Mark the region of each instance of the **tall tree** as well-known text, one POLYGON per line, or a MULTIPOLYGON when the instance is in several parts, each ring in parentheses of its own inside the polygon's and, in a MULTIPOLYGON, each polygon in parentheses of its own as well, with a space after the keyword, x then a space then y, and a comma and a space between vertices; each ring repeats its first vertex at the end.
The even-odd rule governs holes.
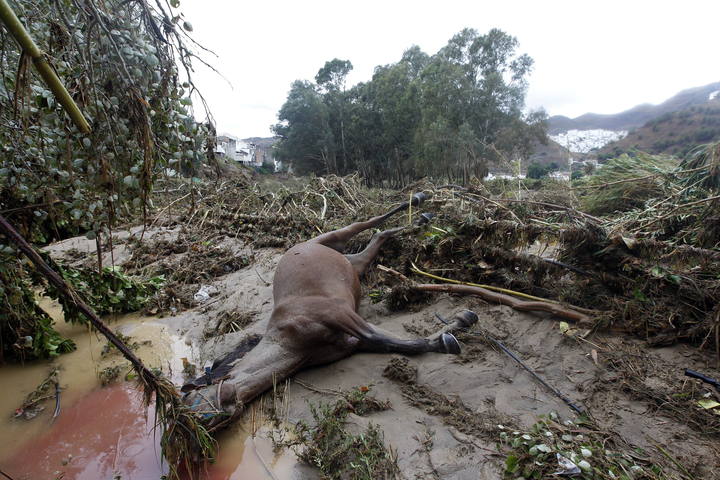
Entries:
MULTIPOLYGON (((353 68, 352 63, 347 60, 341 60, 336 58, 327 62, 318 72, 315 78, 317 84, 325 93, 325 99, 331 119, 331 127, 335 133, 335 137, 340 139, 342 155, 342 165, 339 171, 336 167, 336 173, 347 173, 348 165, 347 151, 345 137, 345 115, 346 93, 345 85, 347 76, 353 68)), ((331 154, 335 155, 334 150, 331 154)))
POLYGON ((327 108, 315 85, 310 82, 298 80, 293 83, 286 102, 282 107, 278 115, 280 122, 273 127, 274 133, 282 139, 278 144, 276 153, 278 160, 289 162, 297 174, 318 173, 328 173, 337 171, 337 167, 334 163, 334 152, 332 157, 329 151, 332 144, 332 134, 329 128, 327 108))
POLYGON ((505 159, 528 155, 535 141, 545 139, 544 112, 523 113, 527 77, 532 67, 532 59, 517 52, 517 39, 495 28, 483 36, 470 28, 457 33, 436 55, 429 56, 416 45, 405 51, 399 62, 377 67, 371 80, 346 90, 345 85, 352 65, 349 61, 336 59, 326 62, 315 77, 317 87, 305 82, 303 89, 314 101, 297 102, 298 91, 292 91, 280 114, 281 122, 276 131, 284 137, 281 146, 288 158, 298 158, 311 152, 325 161, 315 163, 299 160, 303 166, 297 171, 338 172, 360 171, 368 182, 402 185, 424 175, 441 176, 453 180, 467 181, 471 176, 485 176, 489 164, 505 159), (308 110, 303 115, 318 119, 319 103, 324 104, 326 123, 315 121, 312 134, 298 124, 301 109, 308 110))

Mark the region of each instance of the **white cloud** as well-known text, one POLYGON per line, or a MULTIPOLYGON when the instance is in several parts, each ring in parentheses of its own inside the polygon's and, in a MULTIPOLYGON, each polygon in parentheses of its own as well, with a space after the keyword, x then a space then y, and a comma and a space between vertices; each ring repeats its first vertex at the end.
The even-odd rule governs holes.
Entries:
POLYGON ((349 77, 349 84, 369 80, 375 66, 397 61, 404 50, 415 43, 428 53, 435 53, 451 36, 467 26, 484 32, 495 26, 518 38, 521 50, 536 59, 527 99, 530 107, 544 106, 549 113, 576 116, 586 112, 614 113, 644 102, 659 103, 682 89, 720 81, 720 64, 713 61, 720 34, 715 24, 720 16, 720 1, 674 2, 611 0, 601 2, 575 1, 387 1, 344 2, 323 0, 310 2, 280 1, 183 0, 180 7, 194 27, 196 40, 219 53, 219 60, 204 56, 234 85, 197 65, 196 82, 209 101, 220 130, 233 132, 242 137, 270 134, 270 129, 294 79, 312 79, 324 62, 336 57, 350 60, 355 68, 349 77))

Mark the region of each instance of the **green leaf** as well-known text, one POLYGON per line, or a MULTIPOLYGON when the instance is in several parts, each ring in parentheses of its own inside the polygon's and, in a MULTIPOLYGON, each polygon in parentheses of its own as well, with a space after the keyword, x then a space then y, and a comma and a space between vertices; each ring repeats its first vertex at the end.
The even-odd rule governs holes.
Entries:
POLYGON ((512 474, 518 471, 519 467, 519 460, 517 456, 513 455, 509 455, 506 459, 506 472, 512 474))

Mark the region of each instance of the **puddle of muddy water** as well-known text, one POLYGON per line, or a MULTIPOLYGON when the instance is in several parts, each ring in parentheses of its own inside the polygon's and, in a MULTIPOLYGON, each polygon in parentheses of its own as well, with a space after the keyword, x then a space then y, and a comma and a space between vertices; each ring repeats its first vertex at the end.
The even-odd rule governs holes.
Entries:
MULTIPOLYGON (((107 366, 127 364, 118 353, 102 356, 101 352, 106 343, 104 338, 88 331, 86 326, 65 324, 61 310, 56 303, 44 299, 40 304, 56 321, 61 334, 74 340, 78 349, 53 361, 34 362, 26 365, 8 365, 0 368, 0 383, 3 387, 3 394, 0 398, 0 468, 15 479, 145 479, 159 480, 169 468, 160 461, 159 433, 153 430, 154 409, 143 406, 142 396, 133 382, 120 382, 102 389, 97 373, 107 366), (60 416, 53 421, 54 400, 47 401, 45 410, 32 420, 13 418, 13 413, 22 403, 26 395, 35 389, 55 366, 59 369, 59 380, 62 387, 60 416)), ((279 457, 273 455, 271 443, 260 434, 253 439, 241 425, 224 433, 220 439, 220 454, 217 462, 208 469, 206 479, 229 480, 243 478, 289 478, 296 458, 289 453, 279 457)), ((137 354, 148 366, 161 368, 177 385, 183 382, 183 356, 193 363, 196 357, 191 347, 181 338, 171 333, 166 326, 153 319, 131 314, 107 321, 109 325, 140 344, 137 354)))

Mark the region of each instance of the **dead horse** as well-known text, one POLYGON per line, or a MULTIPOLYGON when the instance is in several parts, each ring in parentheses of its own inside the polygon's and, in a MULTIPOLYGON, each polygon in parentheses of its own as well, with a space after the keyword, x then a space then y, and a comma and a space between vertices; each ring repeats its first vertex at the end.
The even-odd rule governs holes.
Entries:
MULTIPOLYGON (((246 339, 226 357, 217 360, 209 373, 183 386, 185 403, 202 414, 209 428, 214 430, 236 419, 249 402, 272 387, 274 381, 282 381, 304 368, 334 362, 358 352, 417 354, 431 352, 459 354, 461 347, 451 331, 468 327, 477 321, 477 314, 466 310, 456 315, 448 326, 430 337, 410 340, 397 338, 369 323, 357 313, 361 291, 359 277, 364 274, 384 242, 405 228, 396 228, 376 233, 363 251, 356 254, 343 254, 347 241, 362 231, 380 226, 392 215, 422 203, 427 195, 417 192, 410 202, 405 202, 386 214, 324 234, 290 248, 279 261, 273 283, 274 307, 264 336, 246 339)), ((425 223, 431 216, 423 213, 419 220, 425 223)))

